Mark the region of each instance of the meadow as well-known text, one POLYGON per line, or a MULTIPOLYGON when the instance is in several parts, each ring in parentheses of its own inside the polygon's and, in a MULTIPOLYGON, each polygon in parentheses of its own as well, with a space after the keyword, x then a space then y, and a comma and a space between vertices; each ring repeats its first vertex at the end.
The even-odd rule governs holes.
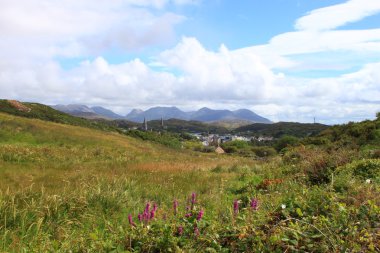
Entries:
POLYGON ((120 134, 116 132, 62 124, 0 113, 0 251, 7 252, 380 252, 380 120, 330 129, 318 138, 310 138, 286 147, 277 155, 260 159, 247 158, 231 154, 219 155, 172 148, 120 134))

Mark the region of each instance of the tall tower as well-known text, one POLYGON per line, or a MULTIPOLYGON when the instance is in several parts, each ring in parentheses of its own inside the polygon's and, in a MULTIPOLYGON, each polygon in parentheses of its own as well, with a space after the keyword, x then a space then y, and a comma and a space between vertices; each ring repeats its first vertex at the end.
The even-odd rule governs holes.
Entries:
POLYGON ((144 118, 144 123, 143 121, 144 126, 144 130, 147 131, 148 129, 148 127, 147 122, 145 116, 144 118))

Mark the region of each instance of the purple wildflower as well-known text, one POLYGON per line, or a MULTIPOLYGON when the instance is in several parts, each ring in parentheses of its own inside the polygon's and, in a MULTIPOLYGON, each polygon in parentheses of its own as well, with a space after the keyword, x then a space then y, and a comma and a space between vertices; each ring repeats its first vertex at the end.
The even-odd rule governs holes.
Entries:
POLYGON ((138 214, 138 220, 141 222, 143 219, 143 215, 142 214, 138 214))
POLYGON ((254 198, 253 197, 250 203, 250 206, 252 210, 257 210, 258 208, 258 199, 254 198))
POLYGON ((129 224, 134 227, 137 225, 133 222, 133 220, 132 216, 130 213, 128 216, 129 224))
POLYGON ((233 204, 234 214, 235 215, 237 215, 239 212, 239 204, 238 200, 234 200, 233 204))
POLYGON ((153 209, 150 213, 150 217, 148 218, 153 219, 155 217, 155 213, 153 209))
POLYGON ((178 207, 178 202, 179 201, 175 200, 173 202, 173 207, 174 215, 177 215, 178 207))
POLYGON ((156 203, 154 203, 153 207, 153 211, 156 212, 158 207, 156 203))
POLYGON ((201 211, 199 212, 197 217, 197 221, 200 221, 202 218, 204 214, 204 211, 203 210, 199 210, 201 211))
POLYGON ((197 238, 200 234, 200 232, 198 228, 198 227, 195 227, 194 229, 194 233, 197 238))
POLYGON ((183 228, 184 227, 180 226, 178 228, 178 234, 181 235, 183 234, 183 228))
POLYGON ((150 204, 149 201, 146 205, 145 209, 143 213, 142 218, 145 222, 149 220, 150 218, 150 204))
POLYGON ((147 213, 149 213, 150 208, 150 204, 149 201, 146 205, 144 212, 147 213))
POLYGON ((191 196, 191 207, 192 211, 196 202, 196 194, 194 191, 191 196))
POLYGON ((189 213, 185 214, 185 217, 188 218, 192 216, 192 213, 189 213))

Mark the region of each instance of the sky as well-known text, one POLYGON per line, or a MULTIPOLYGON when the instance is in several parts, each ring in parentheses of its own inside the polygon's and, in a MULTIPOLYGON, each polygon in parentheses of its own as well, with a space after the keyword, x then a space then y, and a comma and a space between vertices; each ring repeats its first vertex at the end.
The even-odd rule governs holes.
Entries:
POLYGON ((124 115, 134 108, 146 109, 155 106, 176 106, 186 111, 195 110, 205 106, 215 109, 232 109, 247 108, 273 121, 313 122, 314 116, 319 123, 334 124, 375 118, 376 112, 380 111, 380 0, 176 0, 0 0, 0 98, 37 102, 51 105, 60 104, 85 104, 91 106, 103 106, 124 115))

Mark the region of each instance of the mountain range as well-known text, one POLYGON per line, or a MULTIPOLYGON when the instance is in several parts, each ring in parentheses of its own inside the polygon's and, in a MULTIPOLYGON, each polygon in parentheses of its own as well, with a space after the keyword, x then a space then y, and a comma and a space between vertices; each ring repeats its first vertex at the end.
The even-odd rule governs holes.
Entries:
POLYGON ((204 122, 233 121, 245 121, 253 123, 272 123, 271 121, 247 109, 242 109, 233 111, 229 110, 215 110, 205 107, 195 111, 189 112, 185 112, 175 107, 154 107, 145 111, 137 109, 135 109, 125 116, 117 114, 108 109, 101 107, 89 107, 85 105, 80 105, 73 104, 69 105, 59 105, 51 106, 55 109, 72 115, 88 118, 124 119, 141 123, 145 119, 149 121, 154 120, 162 119, 166 120, 171 119, 190 120, 204 122))

